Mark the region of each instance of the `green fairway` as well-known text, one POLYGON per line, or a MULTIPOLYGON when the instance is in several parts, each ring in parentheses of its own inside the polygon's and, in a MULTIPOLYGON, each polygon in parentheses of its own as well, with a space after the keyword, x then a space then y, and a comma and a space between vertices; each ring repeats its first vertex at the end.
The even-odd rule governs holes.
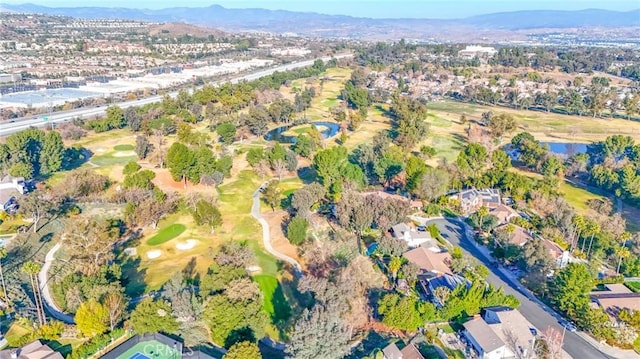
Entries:
POLYGON ((640 282, 625 282, 624 284, 632 291, 636 293, 640 293, 640 282))
POLYGON ((176 223, 168 226, 159 231, 157 234, 150 238, 147 242, 148 245, 158 245, 166 242, 175 238, 181 234, 186 230, 186 226, 180 223, 176 223))
POLYGON ((123 165, 131 161, 136 161, 138 156, 132 155, 121 155, 117 153, 109 153, 107 154, 94 156, 90 158, 91 163, 97 166, 119 165, 119 164, 123 165))
POLYGON ((585 189, 583 189, 565 181, 560 183, 560 191, 564 197, 578 212, 582 214, 586 214, 588 207, 587 202, 591 199, 602 199, 605 197, 593 193, 585 189))
POLYGON ((264 309, 270 316, 273 323, 287 320, 291 313, 291 309, 287 300, 284 294, 281 286, 276 277, 269 275, 257 275, 253 277, 254 281, 258 284, 264 296, 264 309))
POLYGON ((114 146, 114 150, 119 151, 132 151, 136 148, 135 147, 134 145, 126 144, 121 144, 123 145, 118 145, 114 146))

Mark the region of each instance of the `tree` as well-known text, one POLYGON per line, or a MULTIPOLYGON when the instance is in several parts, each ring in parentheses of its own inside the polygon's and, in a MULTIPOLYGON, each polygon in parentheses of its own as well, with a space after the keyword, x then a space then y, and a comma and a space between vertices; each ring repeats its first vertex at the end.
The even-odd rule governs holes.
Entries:
POLYGON ((424 323, 435 319, 435 306, 431 303, 420 301, 414 296, 403 296, 394 293, 385 295, 378 303, 378 312, 382 317, 382 322, 391 327, 411 332, 415 332, 420 326, 424 325, 424 323))
POLYGON ((189 175, 195 162, 194 156, 187 146, 176 141, 169 149, 167 153, 167 165, 174 181, 180 181, 184 180, 186 183, 186 179, 189 175))
POLYGON ((334 358, 342 358, 350 352, 350 344, 351 336, 349 328, 340 317, 340 313, 334 310, 327 308, 320 304, 316 304, 310 309, 305 309, 300 317, 296 322, 290 337, 290 344, 285 351, 292 357, 299 359, 334 358))
POLYGON ((272 212, 276 210, 274 209, 280 205, 281 197, 281 192, 279 188, 279 181, 269 181, 263 192, 263 198, 266 203, 272 208, 272 212))
POLYGON ((127 218, 127 222, 144 226, 149 225, 155 229, 159 220, 169 213, 173 212, 177 206, 179 198, 174 193, 165 194, 157 189, 151 191, 143 192, 142 198, 135 201, 128 201, 125 210, 125 218, 127 218))
POLYGON ((413 263, 406 263, 402 265, 400 270, 402 274, 402 278, 404 278, 412 287, 417 282, 418 276, 421 270, 420 268, 417 264, 413 263))
POLYGON ((220 212, 218 208, 210 201, 204 199, 200 199, 196 204, 195 209, 192 213, 194 219, 197 225, 202 225, 207 224, 211 229, 211 233, 213 234, 216 227, 222 226, 222 217, 220 212))
POLYGON ((88 275, 96 274, 102 265, 106 264, 110 260, 114 258, 112 250, 115 242, 120 236, 120 225, 117 221, 103 220, 99 220, 93 217, 81 216, 72 220, 63 230, 60 235, 72 260, 80 271, 88 275))
POLYGON ((131 314, 129 321, 134 331, 138 334, 153 333, 157 332, 174 333, 178 327, 178 323, 172 315, 172 310, 170 304, 163 300, 154 301, 150 298, 146 298, 139 303, 131 314))
POLYGON ((231 144, 235 138, 236 134, 236 127, 234 124, 230 123, 224 123, 219 125, 216 129, 216 131, 220 137, 221 141, 225 144, 231 144))
POLYGON ((382 254, 387 255, 396 256, 400 256, 407 251, 407 242, 403 240, 392 237, 387 236, 383 236, 378 242, 378 249, 382 254))
POLYGON ((307 236, 307 232, 309 223, 304 217, 296 216, 288 223, 287 228, 287 237, 292 244, 297 245, 301 245, 306 240, 307 236))
POLYGON ((317 145, 307 134, 301 134, 296 138, 296 142, 292 146, 292 150, 299 155, 303 157, 309 158, 316 149, 317 145))
POLYGON ((489 215, 489 211, 488 207, 484 206, 481 206, 477 211, 476 213, 479 219, 480 226, 481 228, 483 223, 484 225, 484 219, 489 215))
POLYGON ((149 154, 153 151, 153 146, 150 142, 148 136, 140 134, 136 136, 136 140, 135 151, 139 159, 146 159, 149 154))
POLYGON ((253 167, 256 167, 260 161, 264 160, 265 158, 264 148, 252 148, 247 151, 246 158, 247 162, 253 167))
POLYGON ((258 347, 255 343, 244 341, 235 344, 229 348, 230 349, 226 352, 222 359, 261 359, 262 356, 258 347))
POLYGON ((155 172, 147 169, 141 171, 132 173, 125 176, 123 183, 123 187, 128 189, 135 188, 145 189, 149 190, 154 188, 154 185, 152 181, 155 177, 155 172))
POLYGON ((500 139, 503 135, 512 131, 516 129, 516 123, 513 115, 503 113, 497 116, 492 116, 489 122, 488 121, 488 126, 494 138, 500 139))
POLYGON ((462 173, 467 177, 475 179, 479 178, 484 172, 486 168, 486 164, 489 156, 485 147, 476 143, 470 143, 458 156, 456 162, 462 173))
POLYGON ((425 171, 413 192, 420 198, 430 202, 433 201, 446 193, 450 183, 450 177, 447 171, 437 168, 428 167, 425 171))
POLYGON ((130 161, 124 166, 123 170, 123 174, 126 175, 128 175, 137 172, 141 167, 138 163, 134 161, 130 161))
POLYGON ((263 329, 268 321, 266 314, 262 309, 263 301, 262 295, 258 286, 248 278, 241 278, 230 281, 223 293, 211 297, 205 307, 204 316, 206 322, 211 330, 211 336, 215 343, 222 343, 229 346, 229 339, 234 339, 230 336, 233 332, 244 328, 248 328, 254 332, 256 337, 261 337, 263 333, 263 329))
POLYGON ((46 133, 43 140, 42 149, 40 153, 40 173, 46 175, 53 174, 61 169, 64 157, 65 149, 59 132, 51 131, 46 133))
POLYGON ((588 308, 589 300, 588 294, 591 290, 593 286, 593 281, 592 276, 586 265, 575 263, 569 263, 566 267, 559 271, 555 277, 554 276, 552 291, 554 295, 553 300, 562 311, 566 312, 569 317, 575 318, 584 310, 588 308))
POLYGON ((28 261, 23 264, 21 268, 22 272, 28 274, 29 276, 33 292, 34 300, 35 305, 38 319, 40 326, 46 324, 46 318, 44 310, 44 307, 40 290, 40 286, 38 276, 42 266, 38 263, 33 261, 28 261))
POLYGON ((546 355, 538 356, 550 359, 559 359, 563 358, 562 349, 563 340, 563 336, 561 332, 553 327, 549 326, 541 332, 541 337, 546 345, 546 355))
POLYGON ((323 185, 328 188, 335 182, 339 180, 340 176, 340 170, 347 157, 347 152, 345 148, 341 146, 337 146, 324 150, 320 151, 313 157, 313 164, 323 185))
POLYGON ((107 308, 96 300, 92 299, 87 302, 82 303, 76 312, 75 317, 74 318, 79 331, 83 336, 91 338, 101 334, 107 331, 109 322, 109 314, 107 308))
POLYGON ((111 293, 107 294, 103 301, 103 304, 108 313, 109 325, 110 330, 113 331, 118 324, 122 321, 126 308, 126 304, 124 298, 121 294, 116 292, 111 293))
POLYGON ((2 263, 2 260, 6 257, 8 253, 6 247, 2 246, 1 248, 0 246, 0 281, 2 286, 4 303, 5 302, 9 307, 11 307, 11 303, 9 300, 7 289, 5 281, 2 263))
POLYGON ((282 176, 286 173, 287 167, 287 165, 284 160, 279 159, 275 161, 274 162, 272 166, 275 174, 278 178, 278 180, 282 180, 282 176))
POLYGON ((297 169, 298 165, 298 161, 296 153, 290 150, 289 149, 286 153, 285 160, 286 166, 286 170, 290 171, 294 171, 297 169))
POLYGON ((536 278, 546 278, 546 276, 554 266, 554 261, 549 252, 548 248, 544 245, 544 241, 539 239, 535 239, 526 242, 522 247, 522 251, 520 255, 520 258, 524 266, 525 270, 531 273, 537 274, 536 278))
POLYGON ((20 198, 18 202, 19 206, 18 212, 28 218, 33 219, 33 232, 36 233, 39 228, 38 224, 42 220, 50 217, 55 214, 55 212, 58 208, 58 203, 50 193, 44 190, 38 190, 20 198))
POLYGON ((391 273, 394 280, 396 279, 398 272, 400 269, 402 265, 402 258, 398 257, 392 257, 389 262, 388 266, 389 270, 391 273))
POLYGON ((628 258, 632 254, 628 248, 624 246, 621 246, 616 249, 616 253, 619 259, 618 262, 616 269, 616 273, 620 275, 620 267, 622 263, 623 259, 628 258))

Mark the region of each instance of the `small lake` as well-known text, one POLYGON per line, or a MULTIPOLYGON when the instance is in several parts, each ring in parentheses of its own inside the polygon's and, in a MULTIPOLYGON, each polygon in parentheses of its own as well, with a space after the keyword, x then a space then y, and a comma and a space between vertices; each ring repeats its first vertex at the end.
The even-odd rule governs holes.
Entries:
MULTIPOLYGON (((282 126, 271 130, 264 136, 265 140, 270 141, 276 141, 282 143, 295 143, 298 135, 285 135, 284 133, 291 129, 291 128, 300 126, 302 125, 289 125, 287 126, 282 126)), ((334 136, 339 132, 340 128, 338 124, 331 122, 324 122, 321 121, 310 123, 314 126, 320 130, 321 135, 325 138, 330 138, 334 136)))
POLYGON ((567 158, 580 153, 586 153, 588 145, 583 143, 570 143, 548 142, 541 142, 542 145, 546 145, 552 153, 560 155, 567 158))

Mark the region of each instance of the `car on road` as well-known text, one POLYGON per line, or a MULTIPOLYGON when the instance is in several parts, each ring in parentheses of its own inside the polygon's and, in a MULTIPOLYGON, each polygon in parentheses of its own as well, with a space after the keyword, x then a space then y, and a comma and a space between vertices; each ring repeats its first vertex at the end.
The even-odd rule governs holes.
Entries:
POLYGON ((424 226, 418 226, 416 227, 417 231, 424 232, 426 231, 426 227, 424 226))
POLYGON ((577 328, 575 324, 566 320, 560 320, 559 323, 561 325, 567 330, 571 332, 576 332, 577 330, 577 328))

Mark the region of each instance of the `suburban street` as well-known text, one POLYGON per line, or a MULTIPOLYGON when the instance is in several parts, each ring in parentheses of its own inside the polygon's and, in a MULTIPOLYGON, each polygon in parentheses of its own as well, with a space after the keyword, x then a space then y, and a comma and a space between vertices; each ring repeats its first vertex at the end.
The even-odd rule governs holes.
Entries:
MULTIPOLYGON (((90 118, 105 115, 107 108, 112 105, 99 106, 101 107, 81 108, 67 111, 53 112, 50 116, 45 115, 31 116, 0 122, 0 137, 4 136, 32 127, 39 127, 52 126, 52 124, 69 121, 75 118, 90 118), (48 117, 47 122, 42 118, 48 117)), ((215 86, 227 82, 236 83, 242 81, 251 81, 266 76, 270 75, 277 71, 287 71, 304 67, 311 66, 316 59, 291 63, 238 76, 230 79, 208 83, 215 86)), ((148 104, 161 102, 163 95, 157 95, 150 97, 113 104, 123 109, 141 106, 148 104)), ((353 56, 350 54, 342 54, 331 57, 325 57, 319 58, 325 61, 329 61, 332 57, 338 59, 353 56)), ((168 95, 173 97, 177 96, 177 92, 173 92, 168 95)))
MULTIPOLYGON (((518 309, 540 332, 550 326, 562 332, 563 328, 558 323, 559 318, 551 309, 541 305, 537 300, 529 298, 527 291, 523 289, 521 285, 505 275, 501 271, 494 267, 481 251, 467 237, 463 226, 455 221, 450 219, 431 219, 426 224, 436 224, 442 236, 451 243, 462 248, 465 253, 474 257, 480 261, 489 268, 490 273, 487 279, 492 285, 504 287, 505 293, 515 295, 521 303, 518 309)), ((573 358, 579 359, 604 358, 616 358, 603 353, 582 338, 577 333, 565 332, 563 349, 573 358)))

